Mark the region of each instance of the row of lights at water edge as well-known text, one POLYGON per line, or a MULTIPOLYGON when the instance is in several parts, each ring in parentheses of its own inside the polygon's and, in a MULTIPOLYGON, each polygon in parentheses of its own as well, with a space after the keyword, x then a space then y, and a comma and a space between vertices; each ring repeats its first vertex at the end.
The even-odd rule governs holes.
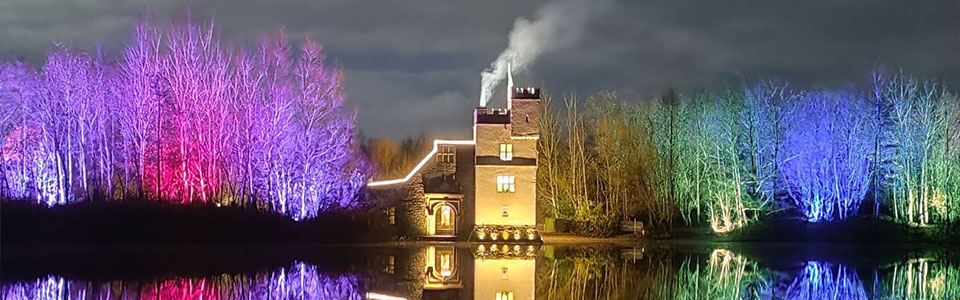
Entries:
POLYGON ((485 240, 488 238, 492 241, 502 240, 507 241, 512 236, 514 240, 521 240, 524 236, 528 240, 536 240, 536 232, 533 228, 529 228, 525 230, 515 229, 512 230, 512 235, 510 229, 503 229, 499 233, 492 232, 488 236, 487 229, 482 227, 477 229, 477 236, 479 240, 485 240), (525 232, 525 236, 523 233, 525 232))
POLYGON ((532 245, 527 245, 525 250, 519 245, 501 245, 493 244, 488 247, 480 244, 478 247, 476 253, 477 256, 484 256, 497 254, 499 252, 500 255, 525 256, 536 256, 536 248, 532 245))

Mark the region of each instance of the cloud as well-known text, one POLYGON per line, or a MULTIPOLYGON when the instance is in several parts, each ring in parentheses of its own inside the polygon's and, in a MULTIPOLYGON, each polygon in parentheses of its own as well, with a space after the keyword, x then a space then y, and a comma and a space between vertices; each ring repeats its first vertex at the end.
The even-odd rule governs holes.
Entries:
MULTIPOLYGON (((808 86, 856 84, 863 81, 867 70, 878 62, 919 75, 937 77, 956 84, 960 83, 960 5, 956 0, 907 1, 891 0, 813 1, 617 1, 616 8, 598 15, 584 26, 581 38, 562 49, 545 53, 517 80, 518 84, 545 85, 554 96, 572 91, 582 95, 609 88, 628 99, 652 98, 671 86, 682 90, 708 88, 746 78, 775 76, 808 86)), ((358 112, 358 126, 367 135, 402 137, 425 131, 470 135, 470 112, 480 94, 478 72, 490 65, 509 43, 509 35, 517 18, 536 19, 536 10, 549 1, 448 1, 444 0, 396 1, 209 0, 189 1, 34 0, 30 1, 0 1, 0 59, 23 55, 36 63, 55 40, 89 48, 101 45, 116 52, 132 33, 132 26, 142 11, 150 11, 156 20, 182 19, 187 8, 198 18, 215 18, 223 37, 240 42, 254 41, 258 35, 283 25, 293 38, 311 36, 324 44, 330 57, 345 68, 348 103, 358 112)))

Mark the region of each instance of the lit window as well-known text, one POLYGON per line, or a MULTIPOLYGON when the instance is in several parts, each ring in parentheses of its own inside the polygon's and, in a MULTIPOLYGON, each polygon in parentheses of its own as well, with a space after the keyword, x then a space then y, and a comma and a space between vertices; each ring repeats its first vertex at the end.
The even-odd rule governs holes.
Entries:
POLYGON ((388 216, 389 224, 393 225, 396 224, 396 214, 395 207, 390 207, 388 210, 388 216))
POLYGON ((514 298, 514 294, 511 290, 510 292, 497 292, 496 295, 496 300, 513 300, 514 298))
POLYGON ((512 144, 500 144, 500 159, 503 161, 511 161, 513 156, 512 150, 512 144))
POLYGON ((509 175, 497 175, 497 192, 515 192, 515 176, 509 175))
MULTIPOLYGON (((501 279, 504 280, 508 279, 508 268, 506 267, 502 267, 501 270, 501 279)), ((503 246, 506 247, 506 246, 507 245, 503 246)))
POLYGON ((505 217, 509 217, 508 206, 504 205, 502 208, 502 216, 505 217))

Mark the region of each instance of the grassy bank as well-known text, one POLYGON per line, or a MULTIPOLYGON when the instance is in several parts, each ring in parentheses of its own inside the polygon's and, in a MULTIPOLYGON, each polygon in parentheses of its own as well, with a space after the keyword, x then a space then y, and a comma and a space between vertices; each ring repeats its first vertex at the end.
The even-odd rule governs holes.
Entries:
POLYGON ((819 242, 836 243, 960 243, 960 230, 954 226, 943 225, 935 226, 913 227, 907 226, 888 220, 861 217, 843 221, 811 223, 795 218, 781 216, 762 220, 757 223, 730 233, 718 234, 706 227, 697 227, 679 228, 672 230, 667 238, 672 239, 684 239, 714 241, 743 242, 794 242, 815 243, 819 242))
MULTIPOLYGON (((785 212, 765 217, 750 225, 728 233, 718 233, 705 224, 698 226, 685 226, 676 223, 672 228, 658 227, 646 228, 642 240, 682 240, 706 242, 741 242, 762 243, 771 242, 794 243, 931 243, 960 245, 960 224, 943 224, 919 226, 908 226, 889 219, 860 216, 842 221, 810 223, 791 213, 785 212)), ((593 240, 612 242, 630 237, 637 237, 633 233, 623 232, 617 228, 607 230, 608 234, 597 234, 593 232, 581 232, 568 221, 557 222, 565 225, 557 226, 558 232, 544 234, 546 243, 552 241, 579 243, 589 243, 593 240)))
POLYGON ((361 214, 350 212, 327 213, 310 220, 296 222, 283 215, 235 207, 217 207, 210 205, 179 205, 136 201, 121 203, 83 203, 49 208, 28 203, 4 201, 0 206, 0 241, 4 246, 15 245, 167 245, 190 244, 260 244, 362 242, 389 239, 390 232, 380 229, 361 214))

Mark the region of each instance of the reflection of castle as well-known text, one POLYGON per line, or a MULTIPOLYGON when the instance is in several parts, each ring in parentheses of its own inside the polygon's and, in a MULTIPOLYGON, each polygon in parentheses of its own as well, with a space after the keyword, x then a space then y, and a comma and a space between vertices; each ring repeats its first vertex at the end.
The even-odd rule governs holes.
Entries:
MULTIPOLYGON (((490 109, 479 106, 474 112, 473 140, 435 140, 433 149, 405 178, 372 182, 367 185, 375 189, 408 188, 415 190, 422 186, 422 192, 418 191, 417 208, 413 211, 417 214, 408 218, 420 220, 418 226, 426 237, 438 239, 474 239, 494 241, 527 241, 539 239, 536 229, 536 189, 538 125, 540 117, 540 90, 532 87, 515 87, 508 86, 506 109, 490 109)), ((391 216, 397 211, 408 211, 403 209, 390 208, 391 216)))
MULTIPOLYGON (((536 250, 533 245, 511 245, 482 245, 472 249, 449 246, 429 246, 421 251, 408 261, 415 264, 408 269, 423 272, 414 278, 422 278, 422 282, 414 282, 416 289, 402 291, 383 286, 371 286, 371 290, 366 295, 367 299, 397 300, 402 299, 483 299, 508 300, 535 299, 536 250)), ((399 277, 407 276, 400 273, 399 277)))
POLYGON ((499 246, 494 244, 488 247, 481 245, 476 251, 474 261, 474 287, 473 299, 494 299, 498 300, 535 299, 536 251, 533 245, 503 245, 499 246))

